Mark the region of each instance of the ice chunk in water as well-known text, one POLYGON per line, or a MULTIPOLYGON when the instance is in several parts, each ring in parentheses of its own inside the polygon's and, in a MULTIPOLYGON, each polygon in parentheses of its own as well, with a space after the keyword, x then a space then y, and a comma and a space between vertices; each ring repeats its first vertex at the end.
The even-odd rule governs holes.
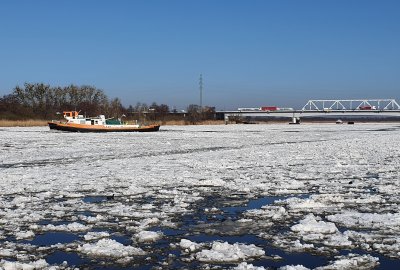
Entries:
POLYGON ((124 257, 136 255, 145 255, 145 253, 142 249, 131 246, 126 246, 114 240, 110 239, 102 239, 97 242, 93 244, 85 244, 77 248, 78 251, 85 254, 89 256, 98 257, 124 258, 124 257))
POLYGON ((208 262, 235 262, 247 259, 248 258, 253 258, 260 257, 265 255, 265 251, 263 249, 258 247, 253 244, 249 245, 237 243, 233 244, 230 244, 226 242, 213 242, 211 250, 203 250, 197 253, 196 257, 199 261, 208 262))
POLYGON ((291 228, 292 231, 298 232, 303 234, 310 233, 332 234, 338 231, 337 227, 334 223, 321 221, 317 221, 314 215, 312 214, 308 214, 304 219, 299 222, 299 224, 293 225, 291 228))
POLYGON ((135 235, 136 240, 139 242, 147 242, 147 243, 151 242, 155 242, 163 237, 163 233, 162 232, 146 231, 141 231, 135 235))

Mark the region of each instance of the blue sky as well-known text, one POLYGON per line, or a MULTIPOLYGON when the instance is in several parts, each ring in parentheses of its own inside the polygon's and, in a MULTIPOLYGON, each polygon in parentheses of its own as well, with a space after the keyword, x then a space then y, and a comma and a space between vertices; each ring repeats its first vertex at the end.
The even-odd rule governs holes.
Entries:
POLYGON ((203 104, 225 109, 271 105, 300 108, 310 99, 381 98, 400 98, 400 1, 336 0, 197 0, 120 0, 116 1, 84 0, 35 0, 1 0, 0 5, 0 95, 11 93, 13 88, 26 82, 43 82, 51 85, 88 84, 104 90, 108 96, 121 98, 124 105, 155 102, 183 108, 192 103, 199 103, 199 75, 203 73, 204 85, 203 104))

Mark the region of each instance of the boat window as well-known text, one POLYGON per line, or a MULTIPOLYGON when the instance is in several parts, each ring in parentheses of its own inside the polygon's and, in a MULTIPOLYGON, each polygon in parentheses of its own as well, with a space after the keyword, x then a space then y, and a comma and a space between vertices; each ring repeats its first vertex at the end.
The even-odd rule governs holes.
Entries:
POLYGON ((94 120, 91 120, 91 125, 94 125, 94 120))
POLYGON ((96 119, 95 124, 98 124, 98 121, 96 119))

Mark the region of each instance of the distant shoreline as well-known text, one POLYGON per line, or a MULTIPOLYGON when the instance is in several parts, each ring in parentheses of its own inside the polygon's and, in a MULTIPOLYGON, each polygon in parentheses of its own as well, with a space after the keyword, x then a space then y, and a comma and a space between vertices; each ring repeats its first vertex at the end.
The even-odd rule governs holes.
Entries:
MULTIPOLYGON (((49 121, 50 120, 12 120, 0 119, 0 127, 32 127, 47 126, 49 121)), ((201 121, 194 124, 189 123, 182 120, 177 121, 175 120, 170 120, 172 121, 156 122, 162 126, 180 126, 203 125, 225 125, 225 122, 222 120, 211 120, 201 121)), ((228 125, 250 125, 257 124, 263 125, 274 124, 289 124, 289 120, 285 121, 263 121, 248 123, 241 123, 229 122, 228 125)), ((355 124, 374 123, 387 123, 400 124, 400 121, 389 121, 391 120, 386 121, 368 120, 360 120, 355 122, 354 120, 355 124)), ((322 121, 314 120, 316 121, 308 120, 300 122, 303 124, 335 124, 335 121, 322 121)), ((343 121, 343 124, 347 124, 347 121, 343 121)))
MULTIPOLYGON (((38 120, 34 119, 26 120, 14 120, 0 119, 0 127, 28 127, 43 126, 47 126, 49 121, 50 122, 52 121, 50 120, 38 120)), ((178 120, 172 120, 170 121, 156 122, 157 124, 164 125, 180 125, 178 126, 187 125, 194 125, 189 123, 182 120, 176 121, 178 120)), ((195 124, 196 125, 220 125, 225 124, 223 120, 207 120, 205 121, 201 121, 195 124)))
POLYGON ((27 127, 42 126, 46 126, 48 121, 44 120, 36 120, 32 119, 28 120, 13 120, 1 119, 0 122, 0 127, 27 127))

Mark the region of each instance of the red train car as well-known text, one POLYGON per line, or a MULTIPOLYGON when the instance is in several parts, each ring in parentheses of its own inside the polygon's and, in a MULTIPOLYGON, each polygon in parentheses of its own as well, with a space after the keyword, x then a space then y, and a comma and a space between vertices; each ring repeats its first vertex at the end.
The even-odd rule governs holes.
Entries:
POLYGON ((275 111, 279 109, 278 107, 274 106, 265 106, 260 108, 262 109, 260 110, 265 111, 275 111))

